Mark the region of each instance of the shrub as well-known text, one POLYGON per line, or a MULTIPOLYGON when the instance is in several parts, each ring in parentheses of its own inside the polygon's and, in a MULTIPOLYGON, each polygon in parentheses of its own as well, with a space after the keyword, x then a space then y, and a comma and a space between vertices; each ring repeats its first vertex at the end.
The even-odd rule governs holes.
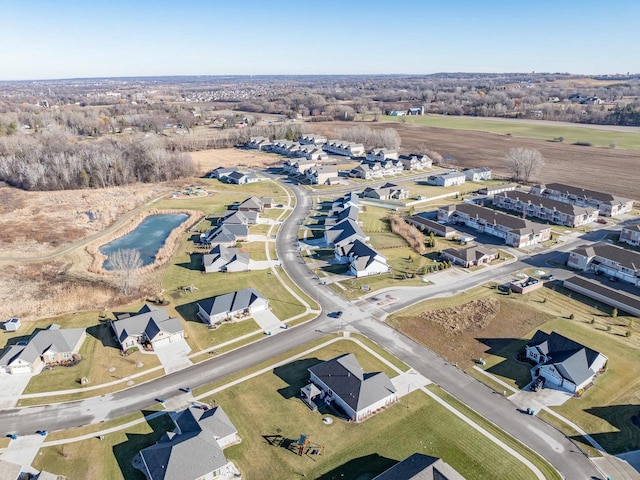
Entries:
POLYGON ((632 333, 632 331, 631 330, 627 330, 625 333, 625 335, 627 338, 631 337, 632 333))
POLYGON ((571 145, 580 146, 592 147, 592 143, 584 141, 577 141, 579 142, 575 142, 571 145))
POLYGON ((612 312, 611 313, 611 317, 613 318, 617 318, 618 314, 618 310, 617 308, 613 308, 612 312))
POLYGON ((568 318, 571 320, 573 320, 575 317, 574 313, 571 313, 568 318))

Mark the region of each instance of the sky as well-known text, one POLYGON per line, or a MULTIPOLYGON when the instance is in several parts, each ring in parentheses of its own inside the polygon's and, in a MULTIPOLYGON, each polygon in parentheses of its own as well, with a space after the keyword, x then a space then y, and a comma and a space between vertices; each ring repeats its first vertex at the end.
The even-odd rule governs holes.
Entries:
POLYGON ((586 74, 640 73, 640 0, 367 0, 224 0, 126 0, 32 0, 28 1, 0 0, 0 30, 4 45, 0 49, 0 80, 15 80, 96 77, 186 75, 335 74, 425 74, 441 72, 563 72, 586 74))

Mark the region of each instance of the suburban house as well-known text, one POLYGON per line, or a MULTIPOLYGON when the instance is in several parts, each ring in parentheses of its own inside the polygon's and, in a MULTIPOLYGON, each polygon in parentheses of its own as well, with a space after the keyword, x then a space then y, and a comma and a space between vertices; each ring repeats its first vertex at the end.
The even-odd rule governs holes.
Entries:
POLYGON ((236 291, 201 300, 197 302, 198 312, 198 317, 206 324, 210 326, 217 322, 232 318, 243 319, 248 318, 256 312, 267 310, 269 301, 252 288, 247 288, 236 291))
POLYGON ((399 153, 395 150, 388 149, 384 148, 376 148, 378 149, 373 149, 367 152, 365 157, 366 161, 371 162, 379 162, 390 159, 398 159, 399 153))
POLYGON ((518 184, 500 184, 502 185, 488 186, 484 187, 478 190, 478 194, 489 196, 487 197, 492 197, 497 194, 512 191, 518 188, 518 184))
POLYGON ((383 175, 398 175, 402 173, 404 169, 402 162, 398 160, 387 159, 382 161, 377 162, 380 166, 383 175))
POLYGON ((236 170, 235 168, 219 167, 218 167, 213 170, 206 175, 210 178, 213 178, 221 180, 228 176, 228 175, 236 170))
POLYGON ((313 145, 320 146, 327 142, 327 138, 321 135, 309 134, 299 135, 298 141, 300 144, 307 145, 313 145))
POLYGON ((363 145, 352 142, 336 140, 330 140, 323 144, 323 148, 326 152, 331 153, 338 155, 352 157, 356 157, 364 155, 365 149, 363 145))
POLYGON ((467 181, 471 181, 476 182, 486 180, 490 180, 492 177, 492 170, 488 167, 479 167, 477 168, 468 168, 464 169, 462 173, 465 175, 467 181))
POLYGON ((379 200, 398 200, 407 199, 409 196, 409 190, 392 183, 385 183, 384 185, 377 187, 367 187, 362 193, 362 198, 371 198, 379 200))
POLYGON ((463 203, 441 207, 438 211, 438 220, 465 225, 478 231, 504 239, 506 244, 517 248, 532 245, 549 240, 551 235, 551 227, 543 225, 470 203, 463 203))
POLYGON ((273 203, 273 199, 269 197, 259 197, 253 196, 243 201, 243 202, 238 205, 237 210, 242 211, 256 211, 262 213, 266 209, 271 208, 273 203))
POLYGON ((248 143, 247 142, 247 147, 250 148, 260 150, 268 150, 272 146, 272 142, 268 138, 264 137, 251 137, 248 143))
POLYGON ((256 174, 252 172, 246 173, 235 170, 224 177, 225 180, 229 183, 240 185, 242 185, 250 183, 254 183, 260 181, 256 174))
POLYGON ((287 159, 283 164, 283 171, 289 175, 304 174, 307 170, 316 166, 317 164, 315 160, 311 160, 304 158, 299 158, 295 159, 287 159))
POLYGON ((494 194, 493 199, 493 204, 498 207, 517 212, 528 217, 533 217, 556 224, 571 227, 577 227, 597 221, 598 215, 598 209, 594 207, 584 207, 561 202, 544 197, 534 195, 517 190, 494 194))
POLYGON ((413 454, 372 479, 374 480, 464 480, 466 479, 452 467, 439 458, 418 453, 413 454))
POLYGON ((626 243, 633 246, 640 246, 640 222, 635 224, 623 227, 620 232, 619 241, 626 243))
POLYGON ((42 367, 72 362, 79 359, 79 351, 86 337, 85 328, 62 329, 56 324, 52 324, 46 329, 37 331, 23 344, 17 344, 7 347, 0 359, 0 373, 20 374, 37 372, 42 367))
POLYGON ((433 233, 434 235, 446 238, 450 238, 459 233, 453 228, 433 220, 424 212, 420 212, 406 219, 406 222, 417 227, 420 230, 427 233, 433 233))
POLYGON ((546 197, 555 200, 580 206, 586 206, 598 208, 600 215, 607 216, 615 216, 632 211, 634 201, 632 200, 606 193, 594 191, 559 183, 534 185, 529 192, 533 194, 546 197))
POLYGON ((290 141, 285 139, 275 139, 269 147, 268 151, 282 155, 289 156, 294 156, 294 151, 298 149, 299 145, 297 142, 290 141))
POLYGON ((207 233, 200 236, 201 243, 216 245, 234 246, 239 241, 247 241, 249 234, 249 226, 242 224, 228 223, 222 223, 207 233))
POLYGON ((442 251, 441 254, 442 258, 454 264, 467 268, 474 266, 490 264, 493 260, 498 259, 499 255, 495 250, 479 246, 473 246, 468 248, 460 249, 449 248, 442 251))
POLYGON ((466 179, 466 174, 459 172, 452 172, 439 175, 435 175, 428 177, 427 182, 432 185, 447 187, 450 186, 457 186, 465 183, 466 179))
POLYGON ((379 163, 363 163, 356 167, 349 172, 349 176, 368 180, 374 178, 378 178, 382 177, 383 173, 382 168, 379 163))
POLYGON ((355 220, 348 218, 340 222, 327 228, 324 234, 324 240, 328 246, 337 246, 359 240, 365 242, 368 238, 355 220))
POLYGON ((548 334, 539 330, 525 346, 525 356, 537 364, 532 370, 532 377, 543 377, 547 382, 573 393, 580 393, 592 382, 595 375, 604 369, 608 359, 602 354, 555 332, 548 334))
POLYGON ((359 208, 360 200, 357 192, 353 191, 346 194, 342 197, 337 198, 332 204, 331 210, 335 213, 345 208, 350 206, 354 206, 359 208))
POLYGON ((308 160, 319 161, 327 160, 330 158, 327 154, 321 147, 313 145, 300 145, 295 153, 297 157, 302 157, 308 160))
POLYGON ((336 166, 330 165, 321 165, 306 170, 305 175, 306 179, 312 184, 316 184, 321 185, 327 184, 331 179, 338 178, 338 170, 336 166))
POLYGON ((238 248, 231 248, 218 244, 211 250, 210 254, 203 255, 202 260, 205 273, 224 272, 233 272, 248 271, 250 268, 250 258, 248 253, 241 253, 238 248))
POLYGON ((259 211, 249 210, 242 211, 236 210, 227 210, 218 220, 218 224, 233 224, 250 225, 254 225, 258 223, 259 219, 259 211))
POLYGON ((337 224, 347 219, 357 222, 359 214, 359 208, 355 206, 350 206, 341 210, 337 210, 333 215, 325 218, 324 225, 325 227, 329 227, 337 224))
POLYGON ((421 170, 432 167, 433 163, 432 159, 426 155, 416 154, 411 154, 409 155, 399 155, 398 160, 402 163, 404 170, 421 170))
POLYGON ((603 282, 603 284, 595 280, 579 276, 573 276, 563 281, 563 287, 576 292, 610 306, 640 318, 640 297, 624 291, 619 288, 611 287, 603 282))
POLYGON ((154 349, 159 346, 168 344, 184 338, 184 331, 180 320, 176 317, 171 317, 166 310, 145 304, 138 312, 132 315, 128 313, 117 315, 117 319, 111 322, 111 326, 117 341, 124 352, 133 347, 149 345, 154 349))
POLYGON ((567 264, 568 267, 584 271, 592 271, 597 274, 601 274, 630 283, 636 286, 640 286, 640 252, 633 251, 604 242, 600 242, 592 245, 579 247, 570 252, 567 264))
POLYGON ((149 480, 215 480, 227 476, 232 472, 230 462, 224 457, 223 448, 240 441, 236 428, 221 407, 212 408, 193 406, 172 416, 175 427, 175 431, 165 433, 157 443, 140 451, 141 469, 149 480))
POLYGON ((361 277, 380 274, 389 272, 390 268, 385 257, 381 255, 373 248, 362 241, 358 239, 350 243, 344 244, 335 247, 335 258, 340 263, 349 263, 349 274, 356 277, 361 277))
MULTIPOLYGON (((352 421, 358 422, 363 420, 397 401, 396 389, 386 374, 382 372, 365 373, 353 353, 347 353, 309 368, 310 381, 321 392, 313 391, 323 400, 327 403, 332 402, 346 413, 347 417, 352 421)), ((307 402, 312 402, 313 398, 302 398, 307 402)))

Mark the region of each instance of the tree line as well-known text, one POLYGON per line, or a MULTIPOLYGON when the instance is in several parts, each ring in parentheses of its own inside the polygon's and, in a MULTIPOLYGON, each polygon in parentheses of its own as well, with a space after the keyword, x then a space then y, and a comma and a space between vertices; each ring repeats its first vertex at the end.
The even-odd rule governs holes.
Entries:
POLYGON ((52 190, 111 187, 139 182, 158 182, 171 180, 194 174, 195 169, 190 156, 180 151, 171 151, 160 137, 153 135, 135 135, 90 141, 79 141, 67 132, 53 128, 29 135, 22 135, 0 138, 0 180, 10 185, 27 190, 52 190))

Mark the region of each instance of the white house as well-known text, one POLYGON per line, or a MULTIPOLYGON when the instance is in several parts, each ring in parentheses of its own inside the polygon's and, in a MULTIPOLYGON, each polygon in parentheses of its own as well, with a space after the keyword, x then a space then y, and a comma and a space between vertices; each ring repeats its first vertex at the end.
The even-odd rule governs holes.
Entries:
POLYGON ((399 153, 395 150, 383 148, 376 148, 378 149, 373 149, 367 152, 365 157, 366 161, 373 162, 380 162, 385 160, 394 159, 398 159, 399 153))
POLYGON ((251 317, 255 312, 268 310, 269 301, 252 288, 246 288, 241 290, 201 300, 197 302, 198 312, 198 316, 206 325, 211 325, 219 321, 235 318, 241 320, 251 317))
POLYGON ((319 390, 313 389, 306 389, 312 391, 323 400, 328 403, 333 402, 346 413, 347 417, 353 421, 362 421, 383 409, 397 402, 398 399, 395 388, 386 374, 382 372, 365 373, 359 364, 354 354, 347 353, 309 368, 310 380, 319 390))
POLYGON ((492 177, 492 170, 488 167, 479 167, 477 168, 470 168, 464 169, 462 173, 464 173, 467 181, 472 181, 476 182, 486 180, 490 180, 492 177))
POLYGON ((465 183, 466 179, 466 175, 461 172, 452 172, 444 174, 429 176, 426 182, 433 185, 446 187, 451 186, 457 186, 465 183))
POLYGON ((572 393, 581 393, 593 380, 596 375, 605 368, 608 358, 602 354, 555 332, 548 334, 538 330, 533 338, 525 347, 525 356, 538 364, 531 370, 534 378, 539 376, 545 378, 546 382, 567 390, 572 393))
POLYGON ((397 159, 402 163, 405 170, 421 170, 433 167, 433 160, 426 155, 416 154, 412 154, 408 155, 400 155, 397 159))

